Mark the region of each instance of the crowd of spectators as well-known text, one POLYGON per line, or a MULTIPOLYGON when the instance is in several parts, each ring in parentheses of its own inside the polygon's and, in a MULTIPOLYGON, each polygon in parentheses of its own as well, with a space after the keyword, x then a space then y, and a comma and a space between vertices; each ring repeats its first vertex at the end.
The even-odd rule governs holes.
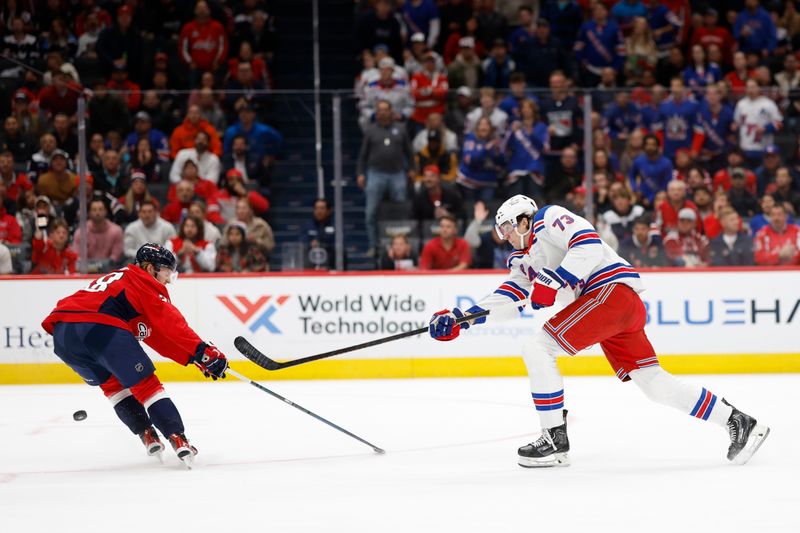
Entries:
POLYGON ((270 207, 270 167, 284 140, 279 132, 265 122, 269 116, 268 92, 273 84, 271 69, 277 40, 265 0, 213 1, 138 0, 7 0, 0 8, 0 225, 0 273, 74 274, 80 248, 87 245, 90 272, 106 271, 129 262, 143 243, 156 242, 174 250, 182 272, 268 271, 275 242, 271 228, 264 219, 270 207), (79 228, 79 200, 77 109, 81 93, 87 101, 86 199, 89 214, 85 235, 79 228))
POLYGON ((800 209, 800 11, 793 1, 583 0, 446 0, 376 0, 364 3, 355 26, 356 49, 363 67, 355 83, 363 142, 358 162, 358 184, 364 188, 369 252, 382 268, 429 268, 504 267, 506 251, 491 232, 494 209, 505 198, 522 192, 541 204, 557 202, 583 215, 590 183, 595 224, 607 242, 635 266, 675 266, 800 265, 800 231, 793 221, 800 209), (408 205, 402 214, 386 209, 385 200, 408 205), (589 176, 583 163, 587 146, 591 147, 592 172, 589 176), (587 120, 592 138, 583 138, 587 120), (583 110, 591 94, 590 112, 583 110))

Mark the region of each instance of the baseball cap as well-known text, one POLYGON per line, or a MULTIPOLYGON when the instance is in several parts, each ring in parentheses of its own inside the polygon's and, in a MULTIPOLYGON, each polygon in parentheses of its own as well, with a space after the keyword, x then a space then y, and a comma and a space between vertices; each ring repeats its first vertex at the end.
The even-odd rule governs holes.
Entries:
POLYGON ((14 99, 17 100, 22 100, 27 101, 28 99, 28 95, 25 91, 21 90, 17 90, 14 94, 14 99))
POLYGON ((773 155, 780 154, 780 150, 778 146, 774 144, 770 144, 772 145, 768 145, 765 149, 765 154, 773 155))
POLYGON ((136 169, 132 171, 131 176, 131 181, 136 180, 141 180, 146 181, 146 176, 144 172, 140 169, 136 169))
POLYGON ((537 26, 543 26, 550 27, 550 23, 548 19, 544 18, 539 18, 537 22, 537 26))
POLYGON ((575 194, 581 195, 585 195, 586 193, 586 188, 582 185, 580 185, 576 187, 571 191, 575 194))
POLYGON ((69 159, 67 152, 64 151, 60 149, 56 149, 51 156, 51 161, 56 157, 62 157, 65 159, 69 159))
POLYGON ((678 213, 678 220, 689 220, 696 221, 697 217, 695 212, 693 209, 687 207, 681 208, 678 213))
POLYGON ((389 53, 389 47, 385 44, 378 44, 373 47, 373 53, 378 53, 376 52, 382 51, 385 53, 389 53))
POLYGON ((426 50, 422 55, 422 59, 425 60, 431 60, 435 61, 436 57, 435 53, 431 50, 426 50))
POLYGON ((465 37, 460 38, 458 42, 458 46, 461 48, 474 48, 475 46, 475 41, 473 37, 469 36, 465 36, 465 37))
POLYGON ((425 41, 425 37, 423 33, 419 32, 416 32, 411 36, 410 41, 413 43, 417 42, 421 42, 424 43, 425 41))
POLYGON ((235 168, 232 168, 226 172, 226 178, 234 178, 243 179, 243 177, 242 172, 235 168))
POLYGON ((440 170, 438 166, 438 165, 433 164, 429 164, 424 167, 423 172, 425 173, 430 172, 434 173, 438 175, 440 174, 440 170))
POLYGON ((154 61, 168 61, 168 56, 166 53, 162 52, 157 52, 154 56, 154 61))
POLYGON ((384 57, 379 61, 378 66, 380 68, 394 68, 395 64, 394 60, 390 57, 384 57))
POLYGON ((470 88, 466 86, 462 86, 457 89, 457 90, 456 94, 460 96, 468 97, 468 98, 472 96, 472 92, 470 88))
POLYGON ((731 172, 731 177, 734 178, 740 178, 744 179, 746 177, 746 173, 744 169, 740 167, 736 167, 738 168, 734 168, 731 172))
POLYGON ((148 112, 144 111, 138 111, 135 116, 135 120, 141 120, 149 122, 151 121, 151 118, 148 112))

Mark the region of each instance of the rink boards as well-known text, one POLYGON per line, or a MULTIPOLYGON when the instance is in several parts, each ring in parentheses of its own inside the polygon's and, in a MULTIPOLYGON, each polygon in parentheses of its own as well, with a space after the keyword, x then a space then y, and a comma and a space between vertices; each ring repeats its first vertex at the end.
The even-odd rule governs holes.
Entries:
MULTIPOLYGON (((496 271, 471 271, 466 273, 433 275, 428 273, 314 274, 305 273, 232 276, 212 275, 184 276, 169 290, 173 301, 202 338, 215 342, 235 362, 233 366, 257 379, 379 378, 465 376, 512 376, 526 373, 520 356, 521 344, 570 298, 563 293, 556 307, 538 312, 525 311, 514 321, 471 328, 453 342, 437 342, 424 335, 277 372, 266 372, 243 360, 233 346, 233 339, 241 334, 274 359, 293 359, 426 326, 432 312, 455 306, 467 309, 504 280, 505 273, 496 271)), ((647 333, 666 368, 677 373, 800 372, 800 268, 765 269, 663 270, 641 272, 647 290, 642 295, 648 310, 647 333)), ((52 354, 52 340, 42 329, 40 323, 59 299, 88 284, 95 277, 0 277, 0 383, 67 383, 79 379, 52 354)), ((612 374, 597 345, 574 357, 564 357, 558 362, 565 374, 582 375, 612 374)), ((165 380, 193 380, 202 378, 195 368, 186 369, 155 356, 160 377, 165 380)))

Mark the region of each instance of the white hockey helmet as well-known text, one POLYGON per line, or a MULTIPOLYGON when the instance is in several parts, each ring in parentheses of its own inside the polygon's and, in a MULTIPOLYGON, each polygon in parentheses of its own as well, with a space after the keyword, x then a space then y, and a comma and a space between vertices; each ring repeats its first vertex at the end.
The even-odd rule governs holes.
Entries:
POLYGON ((501 239, 508 239, 512 232, 516 229, 518 217, 523 215, 532 218, 538 209, 538 207, 534 200, 522 194, 518 194, 505 201, 498 209, 495 218, 496 223, 495 230, 501 239))

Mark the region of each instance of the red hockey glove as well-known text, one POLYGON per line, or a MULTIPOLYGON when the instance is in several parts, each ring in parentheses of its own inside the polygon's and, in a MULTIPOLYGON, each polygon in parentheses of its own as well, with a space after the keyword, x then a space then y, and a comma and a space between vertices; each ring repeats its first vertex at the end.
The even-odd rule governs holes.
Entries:
POLYGON ((561 288, 565 286, 564 282, 554 271, 547 269, 541 269, 536 276, 531 297, 531 306, 535 309, 552 306, 554 304, 557 292, 561 288))
POLYGON ((228 362, 226 357, 217 347, 210 343, 200 343, 197 348, 195 356, 191 360, 203 373, 206 378, 210 377, 214 380, 221 379, 225 379, 226 375, 225 372, 228 367, 228 362))

